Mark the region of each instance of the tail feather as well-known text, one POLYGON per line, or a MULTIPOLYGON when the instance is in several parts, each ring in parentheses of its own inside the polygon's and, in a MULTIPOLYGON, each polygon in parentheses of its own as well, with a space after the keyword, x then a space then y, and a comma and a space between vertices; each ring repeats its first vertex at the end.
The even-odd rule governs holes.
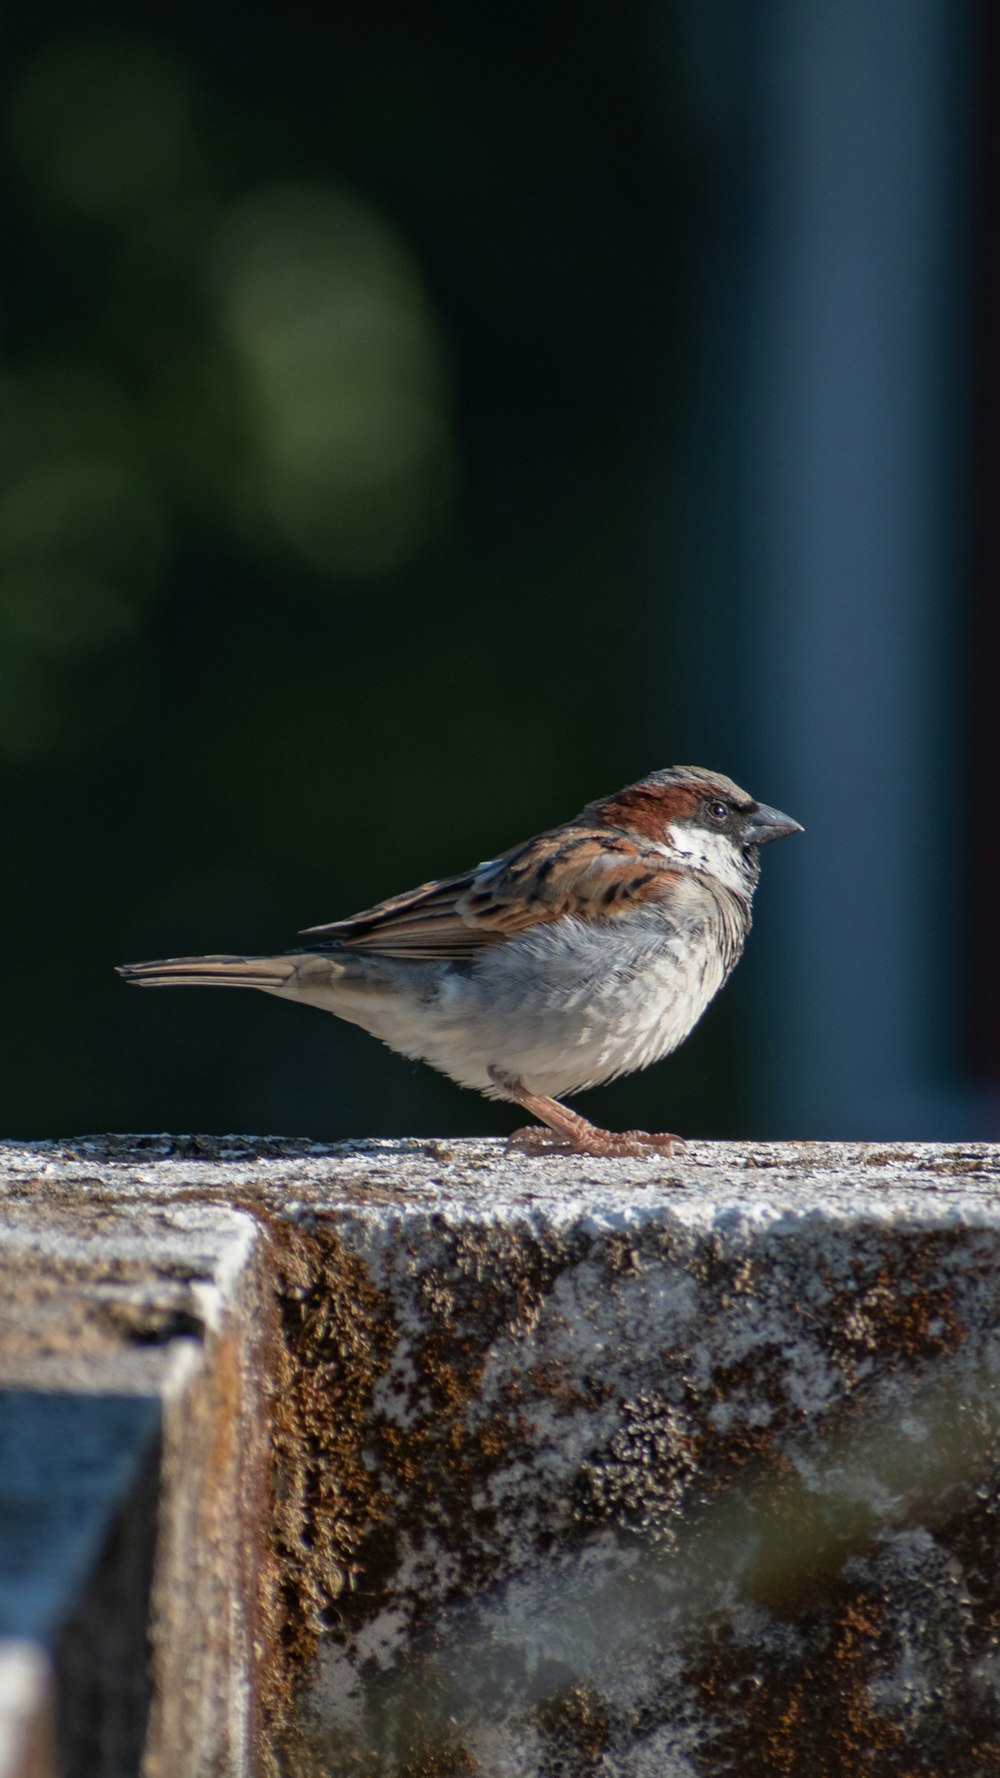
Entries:
POLYGON ((288 987, 302 959, 292 956, 248 957, 221 955, 169 959, 117 966, 118 974, 142 987, 198 986, 243 987, 278 993, 288 987))

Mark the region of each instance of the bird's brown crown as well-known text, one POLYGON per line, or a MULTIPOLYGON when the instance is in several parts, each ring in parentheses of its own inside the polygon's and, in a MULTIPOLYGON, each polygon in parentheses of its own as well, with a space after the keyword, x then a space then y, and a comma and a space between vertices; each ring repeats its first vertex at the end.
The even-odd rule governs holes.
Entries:
POLYGON ((614 794, 591 803, 584 813, 600 823, 632 830, 650 839, 661 840, 667 827, 674 821, 694 819, 705 800, 717 799, 727 802, 737 809, 749 811, 757 806, 749 795, 723 774, 699 767, 678 766, 658 771, 614 794))

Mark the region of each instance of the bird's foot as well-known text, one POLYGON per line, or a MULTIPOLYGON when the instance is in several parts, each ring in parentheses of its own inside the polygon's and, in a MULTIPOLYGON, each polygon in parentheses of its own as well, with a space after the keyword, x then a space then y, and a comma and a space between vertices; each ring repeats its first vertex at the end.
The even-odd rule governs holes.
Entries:
POLYGON ((538 1118, 543 1127, 529 1126, 514 1132, 508 1140, 508 1151, 538 1155, 567 1154, 598 1158, 641 1157, 656 1154, 669 1155, 685 1144, 674 1134, 639 1131, 613 1132, 602 1129, 553 1098, 532 1093, 520 1081, 491 1068, 489 1072, 494 1083, 508 1097, 538 1118))
POLYGON ((577 1151, 590 1154, 614 1157, 623 1156, 643 1156, 651 1154, 672 1155, 675 1151, 684 1149, 685 1144, 679 1136, 665 1132, 649 1132, 638 1130, 619 1132, 595 1130, 596 1144, 577 1151))
POLYGON ((508 1150, 526 1155, 575 1155, 597 1158, 646 1157, 659 1154, 670 1155, 685 1146, 681 1138, 669 1133, 653 1133, 637 1130, 613 1133, 588 1124, 585 1130, 561 1132, 538 1126, 528 1126, 514 1132, 508 1139, 508 1150))
POLYGON ((518 1153, 530 1155, 568 1154, 574 1151, 567 1140, 549 1129, 536 1125, 521 1127, 511 1133, 507 1140, 507 1149, 509 1153, 518 1153))

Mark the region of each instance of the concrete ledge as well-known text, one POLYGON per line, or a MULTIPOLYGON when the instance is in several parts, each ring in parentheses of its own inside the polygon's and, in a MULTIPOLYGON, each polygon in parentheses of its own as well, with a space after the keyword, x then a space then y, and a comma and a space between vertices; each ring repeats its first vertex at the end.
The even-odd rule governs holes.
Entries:
POLYGON ((119 1394, 89 1395, 7 1389, 0 1392, 0 1635, 51 1651, 56 1667, 60 1760, 64 1770, 136 1771, 144 1751, 151 1698, 151 1677, 146 1656, 158 1491, 160 1415, 156 1398, 119 1394), (103 1651, 99 1667, 94 1661, 95 1644, 103 1651))
POLYGON ((0 1379, 7 1387, 142 1396, 162 1404, 161 1498, 150 1619, 152 1689, 144 1769, 152 1775, 245 1772, 483 1775, 602 1773, 637 1778, 794 1773, 983 1773, 1000 1769, 1000 1337, 1000 1149, 986 1148, 696 1145, 672 1162, 507 1160, 499 1143, 366 1143, 329 1150, 296 1143, 111 1138, 0 1149, 0 1264, 6 1309, 0 1379))
POLYGON ((54 1708, 55 1683, 49 1660, 42 1649, 30 1641, 2 1640, 0 1644, 0 1778, 58 1778, 54 1708))
POLYGON ((0 1599, 3 1632, 35 1647, 55 1664, 58 1770, 112 1777, 142 1768, 155 1778, 250 1770, 273 1667, 260 1615, 268 1609, 266 1550, 271 1489, 267 1341, 277 1330, 265 1236, 254 1218, 223 1206, 118 1194, 85 1142, 70 1149, 11 1146, 0 1151, 0 1599))

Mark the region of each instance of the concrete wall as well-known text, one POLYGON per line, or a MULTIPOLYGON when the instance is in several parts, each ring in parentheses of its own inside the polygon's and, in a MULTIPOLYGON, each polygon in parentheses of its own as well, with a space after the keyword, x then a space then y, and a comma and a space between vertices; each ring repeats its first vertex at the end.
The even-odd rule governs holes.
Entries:
POLYGON ((988 1148, 695 1145, 669 1163, 507 1159, 500 1143, 367 1143, 337 1148, 229 1139, 110 1139, 0 1149, 0 1388, 0 1774, 230 1774, 621 1775, 984 1773, 1000 1769, 998 1311, 1000 1304, 1000 1151, 988 1148))

